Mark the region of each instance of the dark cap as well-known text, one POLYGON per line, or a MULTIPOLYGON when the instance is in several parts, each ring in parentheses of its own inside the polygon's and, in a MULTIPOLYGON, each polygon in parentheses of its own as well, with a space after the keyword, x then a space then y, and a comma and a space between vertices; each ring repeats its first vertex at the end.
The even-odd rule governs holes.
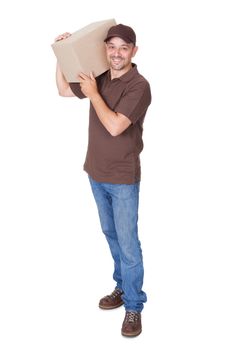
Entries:
POLYGON ((119 37, 125 41, 125 42, 130 43, 136 44, 136 35, 134 31, 131 27, 121 24, 117 24, 119 25, 112 26, 109 30, 107 34, 107 36, 104 41, 106 42, 107 41, 111 38, 114 37, 119 37))

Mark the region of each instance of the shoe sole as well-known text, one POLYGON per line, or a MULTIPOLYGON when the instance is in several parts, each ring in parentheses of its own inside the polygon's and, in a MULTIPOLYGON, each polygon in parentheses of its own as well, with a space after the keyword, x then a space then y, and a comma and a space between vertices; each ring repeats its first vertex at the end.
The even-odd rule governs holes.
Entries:
POLYGON ((135 337, 141 334, 142 330, 139 331, 134 333, 127 333, 121 332, 122 335, 126 337, 135 337))
POLYGON ((122 301, 123 302, 114 306, 103 306, 99 304, 99 308, 106 310, 114 309, 119 307, 123 305, 125 303, 122 301))

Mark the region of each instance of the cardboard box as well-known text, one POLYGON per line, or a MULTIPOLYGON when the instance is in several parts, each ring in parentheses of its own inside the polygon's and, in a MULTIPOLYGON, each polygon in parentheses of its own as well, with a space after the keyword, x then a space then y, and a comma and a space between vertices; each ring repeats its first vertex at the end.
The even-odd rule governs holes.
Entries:
POLYGON ((95 77, 110 69, 106 57, 104 40, 110 27, 116 25, 116 21, 114 19, 110 19, 89 24, 85 27, 75 32, 68 38, 54 43, 51 45, 56 56, 60 67, 65 77, 68 82, 78 82, 78 75, 81 71, 86 74, 93 72, 95 77))

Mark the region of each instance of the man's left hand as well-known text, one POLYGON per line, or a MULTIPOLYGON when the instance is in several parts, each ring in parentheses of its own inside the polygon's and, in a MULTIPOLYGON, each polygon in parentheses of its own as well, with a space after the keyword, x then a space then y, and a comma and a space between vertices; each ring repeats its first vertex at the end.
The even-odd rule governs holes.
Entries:
POLYGON ((92 71, 89 76, 83 73, 80 73, 79 75, 81 90, 84 95, 90 99, 96 95, 97 93, 98 95, 98 90, 95 78, 94 77, 92 71))

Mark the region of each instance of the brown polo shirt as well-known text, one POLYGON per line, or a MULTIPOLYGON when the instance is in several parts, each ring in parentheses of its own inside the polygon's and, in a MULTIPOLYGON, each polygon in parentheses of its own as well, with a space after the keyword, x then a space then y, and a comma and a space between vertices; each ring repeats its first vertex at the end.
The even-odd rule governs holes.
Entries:
MULTIPOLYGON (((143 130, 143 122, 147 109, 151 102, 151 97, 150 86, 148 82, 143 76, 139 74, 135 64, 133 68, 119 78, 111 79, 109 70, 96 78, 99 92, 107 105, 112 110, 123 114, 131 120, 132 124, 121 134, 114 137, 108 132, 100 121, 91 103, 90 105, 89 122, 89 139, 84 169, 96 182, 104 182, 116 184, 131 184, 140 181, 141 173, 139 155, 143 148, 142 134, 143 130)), ((80 98, 85 97, 81 91, 79 83, 70 83, 70 86, 75 95, 80 98)))

